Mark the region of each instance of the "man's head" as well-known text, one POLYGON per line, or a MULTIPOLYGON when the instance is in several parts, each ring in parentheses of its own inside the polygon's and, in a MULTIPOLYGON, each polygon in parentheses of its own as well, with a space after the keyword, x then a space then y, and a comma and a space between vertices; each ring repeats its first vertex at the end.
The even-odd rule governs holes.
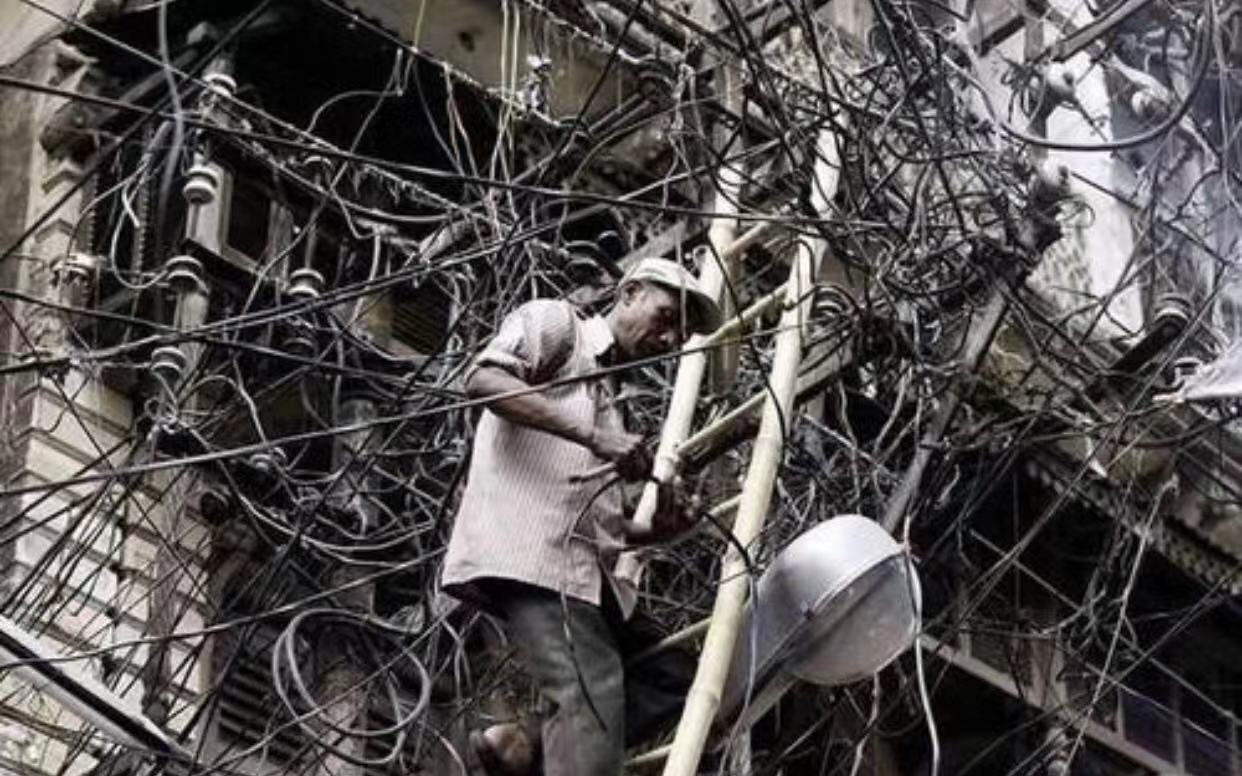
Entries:
POLYGON ((620 283, 616 303, 609 317, 614 336, 621 351, 629 358, 647 357, 668 352, 680 346, 691 333, 708 333, 720 324, 720 312, 714 300, 700 289, 693 275, 677 263, 663 259, 648 258, 641 260, 630 269, 620 283))

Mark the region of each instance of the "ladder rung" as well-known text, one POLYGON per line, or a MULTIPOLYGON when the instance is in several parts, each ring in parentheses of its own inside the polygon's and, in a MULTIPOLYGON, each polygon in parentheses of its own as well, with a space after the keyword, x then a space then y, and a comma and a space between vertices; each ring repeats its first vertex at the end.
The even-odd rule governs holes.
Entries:
POLYGON ((627 660, 626 665, 628 666, 642 661, 653 655, 684 643, 706 632, 710 623, 710 618, 703 619, 667 636, 655 644, 648 647, 627 660))
POLYGON ((629 760, 626 764, 626 768, 636 768, 654 765, 660 763, 666 759, 672 747, 670 743, 644 753, 637 755, 629 760))

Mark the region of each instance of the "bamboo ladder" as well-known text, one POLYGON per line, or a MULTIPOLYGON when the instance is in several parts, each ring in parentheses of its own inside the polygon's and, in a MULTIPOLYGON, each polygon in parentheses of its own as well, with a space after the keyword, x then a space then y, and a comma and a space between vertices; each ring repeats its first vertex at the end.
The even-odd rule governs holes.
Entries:
MULTIPOLYGON (((664 480, 675 474, 680 452, 726 431, 732 423, 762 403, 762 416, 740 495, 713 508, 718 515, 737 510, 732 530, 741 547, 749 547, 761 533, 784 450, 783 433, 790 424, 796 404, 806 325, 811 311, 811 291, 820 273, 828 247, 822 239, 814 238, 797 241, 787 283, 726 322, 717 332, 690 340, 687 355, 682 357, 655 461, 655 478, 664 480), (690 427, 705 372, 708 346, 724 342, 749 322, 786 299, 774 345, 773 364, 766 391, 754 397, 708 427, 691 436, 690 427)), ((631 765, 648 764, 666 757, 664 776, 691 776, 695 773, 717 712, 742 621, 748 588, 745 559, 731 543, 727 548, 711 618, 673 637, 681 641, 706 631, 697 671, 672 744, 631 760, 631 765)), ((741 175, 726 168, 718 175, 716 218, 708 237, 718 255, 733 259, 760 236, 767 225, 754 227, 739 238, 733 221, 741 175)), ((839 180, 840 156, 834 132, 824 128, 818 138, 811 200, 817 214, 826 217, 839 180)), ((708 261, 701 271, 701 281, 710 293, 721 294, 726 277, 715 261, 708 261)), ((655 504, 653 484, 639 504, 634 520, 649 523, 655 504)))

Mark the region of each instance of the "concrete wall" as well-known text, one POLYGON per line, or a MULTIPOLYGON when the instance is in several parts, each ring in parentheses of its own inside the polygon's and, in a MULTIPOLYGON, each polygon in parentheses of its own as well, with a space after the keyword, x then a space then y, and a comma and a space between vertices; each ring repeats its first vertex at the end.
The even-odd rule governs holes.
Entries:
MULTIPOLYGON (((10 255, 0 262, 0 288, 25 290, 30 287, 30 243, 16 244, 29 225, 32 202, 40 198, 39 185, 43 174, 37 138, 48 99, 31 91, 0 87, 0 176, 0 251, 9 251, 10 255)), ((16 455, 13 431, 25 425, 15 397, 17 393, 27 388, 34 375, 30 372, 7 373, 0 382, 0 472, 8 471, 16 455)), ((54 48, 45 47, 14 62, 6 68, 7 74, 26 81, 47 82, 53 79, 56 65, 54 48)), ((18 2, 0 5, 0 37, 17 40, 19 33, 33 22, 27 14, 17 14, 18 2)), ((0 350, 6 353, 18 353, 23 349, 12 316, 0 316, 0 350)), ((0 43, 0 57, 14 54, 16 49, 0 43)), ((8 309, 21 316, 23 308, 15 304, 8 309)))
MULTIPOLYGON (((65 28, 65 24, 52 15, 15 0, 11 2, 0 3, 0 68, 8 67, 18 59, 34 44, 53 37, 65 28)), ((71 18, 88 13, 95 4, 94 0, 41 0, 40 4, 57 14, 71 18)))
MULTIPOLYGON (((109 668, 98 654, 86 659, 86 670, 107 680, 136 709, 144 688, 138 676, 149 647, 139 644, 150 612, 150 591, 159 584, 151 567, 161 539, 156 529, 162 511, 175 507, 144 483, 127 496, 118 487, 100 494, 101 483, 86 484, 0 498, 0 596, 3 612, 63 654, 104 650, 109 668)), ((93 364, 59 373, 32 366, 0 377, 0 476, 4 489, 58 483, 83 473, 126 464, 132 451, 132 400, 102 384, 93 364), (97 459, 110 448, 116 448, 103 464, 97 459)), ((5 88, 0 95, 0 249, 6 249, 84 177, 83 163, 40 146, 37 133, 64 100, 5 88)), ((44 693, 5 675, 0 684, 0 769, 30 774, 57 773, 68 759, 70 775, 94 765, 92 756, 72 753, 70 747, 83 724, 44 693)), ((80 188, 0 265, 0 286, 38 299, 57 300, 55 265, 73 246, 73 236, 92 186, 80 188)), ((72 352, 69 320, 42 305, 4 300, 8 314, 0 317, 0 347, 5 353, 62 355, 72 352)), ((200 569, 206 552, 207 534, 191 515, 175 538, 192 573, 177 581, 178 633, 198 633, 205 619, 200 569)), ((24 79, 78 90, 90 63, 59 42, 52 41, 25 54, 8 71, 24 79)), ((0 4, 0 48, 8 58, 44 33, 59 29, 17 2, 0 4)), ((176 641, 171 656, 176 685, 173 724, 183 719, 203 685, 193 656, 198 639, 190 637, 176 641)), ((66 0, 52 4, 59 8, 79 5, 66 0)), ((6 357, 5 366, 19 366, 6 357)))
MULTIPOLYGON (((1220 278, 1216 259, 1180 237, 1168 242, 1163 234, 1144 244, 1149 205, 1162 217, 1173 219, 1189 234, 1227 260, 1237 254, 1242 220, 1220 203, 1225 195, 1217 178, 1203 182, 1203 175, 1218 165, 1185 118, 1158 143, 1115 151, 1049 151, 1050 161, 1067 165, 1076 176, 1074 193, 1082 206, 1062 222, 1067 227, 1064 239, 1052 248, 1029 282, 1031 287, 1067 311, 1118 290, 1096 332, 1103 337, 1126 335, 1142 325, 1155 296, 1168 290, 1186 294, 1200 302, 1212 296, 1218 283, 1223 286, 1206 319, 1227 341, 1242 333, 1242 288, 1236 276, 1220 278)), ((1129 86, 1119 86, 1135 76, 1120 76, 1111 56, 1106 67, 1090 61, 1090 49, 1066 61, 1082 110, 1059 108, 1048 118, 1048 138, 1083 145, 1130 138, 1150 128, 1160 117, 1141 119, 1132 112, 1129 86)), ((1010 62, 1022 62, 1024 35, 1020 28, 980 61, 980 74, 993 104, 1007 122, 1025 131, 1027 119, 1019 112, 1005 113, 1012 89, 1000 80, 1012 73, 1010 62)), ((1013 16, 1013 5, 1005 0, 986 0, 967 37, 975 42, 1013 16)), ((1091 18, 1087 6, 1065 0, 1054 0, 1051 7, 1079 27, 1091 18)), ((1043 27, 1045 46, 1064 36, 1057 24, 1043 27)), ((1187 94, 1189 83, 1173 83, 1176 94, 1187 94)), ((1087 322, 1093 311, 1076 318, 1087 322)))
MULTIPOLYGON (((1047 251, 1044 260, 1028 280, 1031 287, 1066 311, 1079 308, 1096 298, 1113 297, 1097 330, 1100 337, 1120 336, 1137 331, 1144 323, 1141 286, 1133 281, 1130 264, 1135 245, 1130 208, 1113 197, 1077 179, 1073 191, 1081 206, 1067 209, 1062 221, 1064 237, 1047 251)), ((1091 66, 1087 53, 1080 53, 1065 64, 1075 76, 1076 94, 1087 115, 1104 120, 1096 131, 1080 111, 1058 107, 1048 119, 1047 138, 1057 141, 1084 144, 1111 140, 1109 118, 1113 105, 1102 70, 1091 66)), ((1012 64, 1024 61, 1025 34, 1020 30, 979 60, 979 76, 1000 119, 1025 132, 1029 121, 1020 110, 1008 112, 1013 88, 1002 80, 1012 78, 1012 64)), ((1050 151, 1046 154, 1050 163, 1066 165, 1071 171, 1104 189, 1127 191, 1134 189, 1135 176, 1109 152, 1050 151)), ((972 35, 977 41, 980 26, 1011 7, 1010 3, 993 0, 981 4, 972 35)), ((1057 0, 1052 4, 1080 25, 1088 16, 1088 10, 1080 4, 1057 0)), ((1046 24, 1043 31, 1046 44, 1056 41, 1062 35, 1054 25, 1046 24)), ((1094 310, 1077 317, 1083 324, 1096 317, 1094 310)), ((987 113, 980 100, 975 105, 981 115, 987 113)))

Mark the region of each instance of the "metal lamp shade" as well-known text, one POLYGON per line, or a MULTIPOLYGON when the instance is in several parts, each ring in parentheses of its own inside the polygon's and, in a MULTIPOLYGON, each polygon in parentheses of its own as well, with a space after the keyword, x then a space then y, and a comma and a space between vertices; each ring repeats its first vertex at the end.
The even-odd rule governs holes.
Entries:
POLYGON ((921 597, 918 581, 899 544, 877 523, 859 515, 846 515, 827 520, 798 537, 780 552, 758 582, 754 596, 748 604, 721 706, 721 719, 733 719, 745 707, 747 721, 759 718, 796 679, 820 685, 840 685, 873 675, 911 646, 919 629, 921 597))

